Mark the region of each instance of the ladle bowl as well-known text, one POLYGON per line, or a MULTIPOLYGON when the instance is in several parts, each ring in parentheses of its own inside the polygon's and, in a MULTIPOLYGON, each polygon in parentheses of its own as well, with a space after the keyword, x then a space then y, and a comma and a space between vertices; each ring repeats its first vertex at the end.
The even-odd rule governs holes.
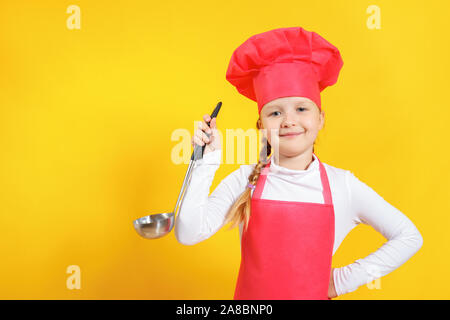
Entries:
POLYGON ((175 216, 173 212, 169 213, 164 213, 158 214, 148 215, 144 217, 134 220, 133 224, 135 229, 139 235, 145 238, 150 239, 155 239, 163 237, 171 231, 174 225, 175 220, 175 216))

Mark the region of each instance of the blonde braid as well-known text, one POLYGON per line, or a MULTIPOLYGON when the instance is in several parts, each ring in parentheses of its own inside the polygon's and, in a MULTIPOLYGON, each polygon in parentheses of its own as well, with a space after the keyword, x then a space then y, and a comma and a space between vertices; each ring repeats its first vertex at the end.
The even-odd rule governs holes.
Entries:
MULTIPOLYGON (((225 219, 225 224, 231 223, 229 230, 231 230, 242 222, 245 222, 244 226, 244 230, 247 229, 251 211, 251 190, 248 186, 245 190, 234 203, 230 209, 225 219)), ((271 147, 266 138, 263 136, 263 148, 260 154, 259 160, 254 169, 248 178, 248 183, 255 187, 259 177, 262 169, 267 163, 267 158, 271 152, 271 147)), ((259 127, 257 121, 257 127, 259 127)))

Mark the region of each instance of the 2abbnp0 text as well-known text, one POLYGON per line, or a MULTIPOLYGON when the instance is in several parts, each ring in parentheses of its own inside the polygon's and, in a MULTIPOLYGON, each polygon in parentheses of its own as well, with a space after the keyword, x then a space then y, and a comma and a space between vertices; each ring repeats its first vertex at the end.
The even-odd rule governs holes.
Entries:
MULTIPOLYGON (((228 315, 233 314, 272 314, 272 305, 230 305, 228 306, 224 305, 220 305, 220 314, 228 315)), ((177 315, 196 314, 200 314, 205 316, 203 317, 207 317, 210 311, 217 314, 218 310, 216 309, 211 309, 211 307, 194 307, 186 306, 184 303, 182 307, 177 307, 176 313, 177 315)))

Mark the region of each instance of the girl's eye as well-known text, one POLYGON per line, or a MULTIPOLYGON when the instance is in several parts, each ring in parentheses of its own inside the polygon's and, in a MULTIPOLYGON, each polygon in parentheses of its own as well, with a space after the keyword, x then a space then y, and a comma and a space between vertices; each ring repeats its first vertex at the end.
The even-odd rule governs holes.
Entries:
MULTIPOLYGON (((303 111, 307 110, 305 109, 307 108, 300 107, 298 108, 297 109, 297 110, 301 109, 303 111)), ((273 115, 279 111, 274 111, 276 112, 272 112, 270 115, 270 116, 273 115)))

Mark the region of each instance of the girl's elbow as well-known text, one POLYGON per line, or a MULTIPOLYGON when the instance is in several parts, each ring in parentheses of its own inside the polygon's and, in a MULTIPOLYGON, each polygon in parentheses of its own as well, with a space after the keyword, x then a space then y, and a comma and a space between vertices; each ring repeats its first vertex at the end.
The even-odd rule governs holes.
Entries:
POLYGON ((177 241, 181 244, 183 245, 190 246, 195 245, 197 242, 187 239, 183 239, 183 238, 176 237, 177 241))
POLYGON ((189 246, 195 245, 195 244, 199 242, 194 240, 193 241, 192 237, 187 237, 180 234, 176 228, 175 230, 175 236, 178 242, 181 244, 189 246))
POLYGON ((417 227, 413 225, 405 234, 405 239, 408 239, 409 246, 413 247, 415 250, 416 253, 423 245, 423 238, 420 232, 417 228, 417 227))
POLYGON ((423 238, 420 232, 416 229, 415 232, 411 233, 410 233, 406 236, 405 237, 405 241, 406 239, 409 247, 410 247, 414 255, 423 245, 423 238))
POLYGON ((423 238, 420 232, 418 230, 417 232, 417 252, 423 245, 423 238))

